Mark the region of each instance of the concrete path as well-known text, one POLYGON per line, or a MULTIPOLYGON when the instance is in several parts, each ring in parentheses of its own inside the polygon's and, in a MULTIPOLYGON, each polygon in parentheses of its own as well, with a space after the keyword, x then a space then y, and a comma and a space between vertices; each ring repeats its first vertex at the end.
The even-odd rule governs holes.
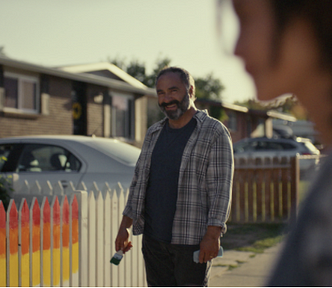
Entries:
POLYGON ((277 245, 267 249, 262 253, 242 252, 233 250, 225 251, 223 257, 214 259, 209 284, 210 287, 254 287, 265 286, 271 271, 280 251, 282 244, 277 244, 277 245))

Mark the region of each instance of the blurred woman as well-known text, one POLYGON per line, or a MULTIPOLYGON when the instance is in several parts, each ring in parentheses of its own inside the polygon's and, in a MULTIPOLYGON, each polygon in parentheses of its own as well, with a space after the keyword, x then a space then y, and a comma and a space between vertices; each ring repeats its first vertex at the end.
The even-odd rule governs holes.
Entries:
MULTIPOLYGON (((329 152, 332 145, 332 1, 328 0, 233 0, 233 5, 240 23, 240 33, 234 53, 244 60, 246 70, 253 78, 257 91, 257 99, 262 100, 269 100, 286 93, 295 94, 300 102, 306 107, 312 121, 316 122, 316 127, 319 131, 323 142, 329 152)), ((309 193, 298 216, 297 222, 289 234, 280 258, 268 284, 270 286, 332 286, 332 154, 326 160, 310 189, 309 193)))

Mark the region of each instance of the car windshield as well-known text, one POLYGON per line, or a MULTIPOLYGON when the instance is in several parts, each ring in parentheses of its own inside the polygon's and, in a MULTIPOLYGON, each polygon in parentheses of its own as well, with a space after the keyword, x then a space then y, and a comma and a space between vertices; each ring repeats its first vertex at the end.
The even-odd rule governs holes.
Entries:
POLYGON ((138 159, 141 150, 138 148, 122 142, 116 140, 114 141, 109 141, 101 139, 97 140, 96 138, 93 142, 86 143, 90 146, 93 147, 102 152, 114 158, 127 165, 134 166, 136 163, 138 159))

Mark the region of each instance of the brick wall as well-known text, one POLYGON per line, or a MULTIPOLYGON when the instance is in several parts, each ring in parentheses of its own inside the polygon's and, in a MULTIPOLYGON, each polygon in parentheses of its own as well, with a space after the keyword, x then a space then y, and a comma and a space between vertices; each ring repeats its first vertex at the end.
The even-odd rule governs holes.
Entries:
POLYGON ((0 114, 0 138, 12 136, 35 135, 40 135, 44 134, 49 135, 53 134, 70 135, 72 134, 73 129, 71 105, 71 81, 55 77, 49 77, 49 101, 48 105, 49 111, 49 115, 40 115, 42 114, 34 115, 24 114, 4 113, 0 114))

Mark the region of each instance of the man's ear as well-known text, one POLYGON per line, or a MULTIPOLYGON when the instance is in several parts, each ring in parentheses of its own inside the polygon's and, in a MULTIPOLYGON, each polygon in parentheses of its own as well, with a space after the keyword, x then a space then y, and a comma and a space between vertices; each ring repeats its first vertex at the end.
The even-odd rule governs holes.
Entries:
POLYGON ((188 93, 191 99, 192 97, 193 99, 194 94, 193 96, 193 86, 191 85, 188 91, 188 93))

